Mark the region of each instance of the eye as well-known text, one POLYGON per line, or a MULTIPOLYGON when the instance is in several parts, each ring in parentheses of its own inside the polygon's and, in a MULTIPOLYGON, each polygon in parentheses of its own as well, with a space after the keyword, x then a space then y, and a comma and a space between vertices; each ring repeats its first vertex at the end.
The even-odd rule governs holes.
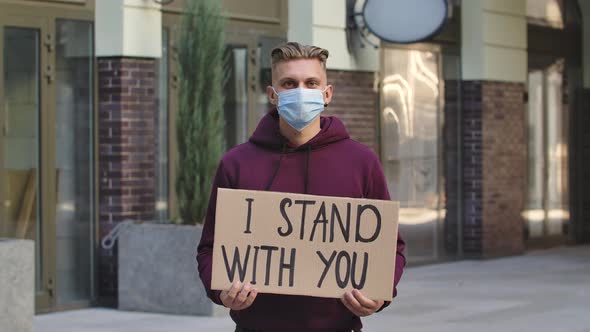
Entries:
POLYGON ((319 82, 315 81, 308 81, 307 83, 308 87, 313 88, 317 88, 319 86, 319 82))
POLYGON ((296 83, 294 81, 290 80, 283 82, 282 87, 288 89, 290 89, 296 87, 296 83))

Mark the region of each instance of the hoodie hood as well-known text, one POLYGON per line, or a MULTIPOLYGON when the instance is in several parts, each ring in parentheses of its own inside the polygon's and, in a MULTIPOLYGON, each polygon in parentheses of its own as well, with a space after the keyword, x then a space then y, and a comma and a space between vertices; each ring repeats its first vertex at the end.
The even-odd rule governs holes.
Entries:
MULTIPOLYGON (((269 149, 281 151, 285 146, 293 148, 286 139, 281 135, 279 127, 279 115, 277 109, 273 108, 261 119, 256 129, 248 141, 254 144, 269 149)), ((343 123, 337 118, 332 116, 320 117, 320 132, 306 143, 296 148, 296 150, 303 149, 307 149, 316 150, 327 145, 349 138, 349 135, 343 123)))

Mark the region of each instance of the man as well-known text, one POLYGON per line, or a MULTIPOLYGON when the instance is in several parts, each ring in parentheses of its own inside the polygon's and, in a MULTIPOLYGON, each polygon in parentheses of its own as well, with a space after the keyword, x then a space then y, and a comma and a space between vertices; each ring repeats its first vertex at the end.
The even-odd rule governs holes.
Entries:
MULTIPOLYGON (((316 195, 389 200, 389 195, 383 172, 378 159, 372 151, 358 142, 351 140, 342 122, 336 118, 318 116, 332 100, 333 87, 327 84, 326 65, 328 51, 322 48, 289 42, 272 50, 272 86, 267 87, 267 95, 271 103, 276 106, 263 117, 249 141, 234 148, 222 157, 214 181, 203 232, 197 255, 199 274, 212 301, 231 309, 231 316, 237 325, 236 331, 354 331, 359 331, 362 325, 359 317, 371 315, 387 306, 389 302, 370 300, 358 290, 344 293, 341 299, 331 299, 314 297, 261 294, 249 283, 242 284, 235 282, 230 289, 219 291, 211 290, 212 256, 217 192, 217 188, 227 188, 312 194, 316 195)), ((403 239, 398 238, 394 286, 394 297, 405 263, 403 239)))

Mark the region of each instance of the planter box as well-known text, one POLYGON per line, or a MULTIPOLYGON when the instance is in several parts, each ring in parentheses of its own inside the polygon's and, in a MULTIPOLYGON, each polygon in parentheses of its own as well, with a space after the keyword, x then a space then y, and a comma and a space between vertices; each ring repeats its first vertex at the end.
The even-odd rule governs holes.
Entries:
POLYGON ((219 316, 228 315, 228 309, 213 303, 207 296, 197 271, 196 254, 196 249, 202 233, 202 226, 195 226, 160 224, 147 224, 131 224, 120 231, 118 242, 118 297, 119 309, 125 310, 183 315, 196 315, 219 316))
POLYGON ((35 271, 34 242, 29 240, 5 239, 0 238, 0 331, 23 332, 31 332, 33 328, 33 321, 35 301, 35 271))

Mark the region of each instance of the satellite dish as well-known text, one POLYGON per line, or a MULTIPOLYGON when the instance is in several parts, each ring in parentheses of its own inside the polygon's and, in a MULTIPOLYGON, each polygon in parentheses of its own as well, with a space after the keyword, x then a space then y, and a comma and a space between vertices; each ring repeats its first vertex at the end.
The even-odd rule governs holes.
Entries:
POLYGON ((362 13, 365 24, 368 30, 381 39, 393 43, 413 43, 428 39, 440 31, 443 26, 447 16, 448 7, 447 0, 366 0, 364 4, 362 13))

